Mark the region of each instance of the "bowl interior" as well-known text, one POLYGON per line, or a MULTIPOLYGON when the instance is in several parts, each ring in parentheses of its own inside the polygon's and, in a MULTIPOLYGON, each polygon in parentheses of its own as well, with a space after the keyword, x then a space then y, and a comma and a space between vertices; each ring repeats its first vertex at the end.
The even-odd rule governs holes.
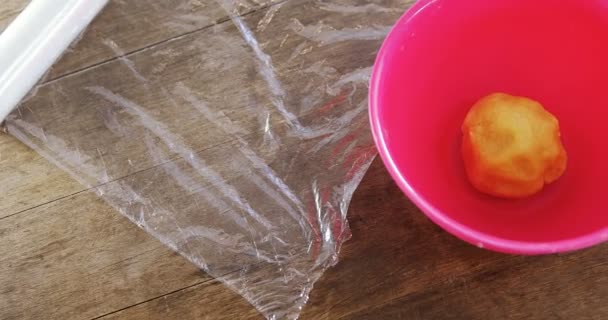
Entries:
MULTIPOLYGON (((398 23, 387 39, 376 64, 371 91, 372 122, 385 161, 393 164, 389 168, 404 190, 426 206, 423 210, 427 213, 432 212, 483 236, 526 243, 548 243, 573 240, 593 234, 605 237, 608 221, 605 198, 608 193, 608 53, 608 1, 550 0, 473 0, 463 1, 421 0, 398 23), (537 195, 523 200, 503 200, 480 194, 467 182, 460 154, 461 133, 460 127, 469 108, 478 98, 493 92, 501 92, 529 97, 539 101, 560 120, 564 144, 569 156, 568 169, 562 178, 537 195)), ((595 238, 577 246, 586 246, 599 241, 595 238)))

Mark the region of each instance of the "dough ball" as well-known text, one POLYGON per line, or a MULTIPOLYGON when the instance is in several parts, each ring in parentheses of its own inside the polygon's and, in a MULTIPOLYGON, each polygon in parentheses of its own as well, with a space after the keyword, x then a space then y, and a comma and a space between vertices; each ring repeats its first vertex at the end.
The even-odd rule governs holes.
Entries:
POLYGON ((562 143, 558 120, 538 102, 524 97, 519 97, 501 93, 495 93, 480 99, 469 111, 462 126, 463 141, 461 150, 468 178, 474 187, 484 193, 503 198, 522 198, 530 196, 542 190, 544 186, 557 180, 565 171, 567 164, 567 155, 562 143))

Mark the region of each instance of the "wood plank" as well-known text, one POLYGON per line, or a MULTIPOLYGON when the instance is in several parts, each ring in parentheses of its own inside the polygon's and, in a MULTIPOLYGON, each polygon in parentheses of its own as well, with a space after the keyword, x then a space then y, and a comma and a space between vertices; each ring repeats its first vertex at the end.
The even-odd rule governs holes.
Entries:
POLYGON ((10 23, 25 7, 29 2, 29 0, 4 0, 0 8, 0 34, 10 23))
MULTIPOLYGON (((97 67, 94 71, 67 77, 39 88, 38 94, 21 105, 17 117, 7 123, 11 132, 52 158, 59 159, 64 167, 80 176, 85 185, 94 186, 114 181, 98 189, 132 218, 143 217, 149 230, 158 230, 160 236, 175 233, 171 226, 155 215, 155 208, 179 213, 178 218, 188 226, 199 226, 202 215, 219 224, 230 222, 230 231, 238 234, 237 220, 228 221, 217 214, 234 211, 234 204, 221 189, 208 196, 206 186, 217 186, 216 178, 200 175, 200 170, 189 160, 169 165, 176 157, 186 159, 195 155, 206 163, 206 167, 228 182, 274 225, 281 225, 282 216, 275 213, 276 200, 267 192, 273 188, 264 178, 264 168, 256 168, 252 177, 251 153, 270 166, 287 185, 313 200, 310 177, 303 177, 299 172, 325 172, 316 178, 318 185, 329 189, 343 171, 337 170, 326 172, 327 163, 315 160, 347 155, 349 149, 337 150, 326 149, 313 155, 296 157, 284 150, 299 145, 302 150, 310 150, 323 141, 326 135, 334 133, 335 128, 326 123, 334 114, 343 114, 339 107, 351 102, 359 106, 357 117, 343 123, 353 129, 367 130, 367 120, 365 116, 366 80, 358 74, 363 66, 370 66, 382 37, 374 25, 371 40, 350 42, 341 40, 324 44, 306 54, 294 56, 293 48, 303 43, 311 45, 318 42, 308 34, 293 36, 283 41, 271 41, 278 30, 284 30, 294 23, 292 17, 303 16, 299 24, 316 24, 320 20, 331 26, 355 29, 358 20, 347 19, 328 10, 303 6, 305 1, 292 2, 266 31, 260 32, 258 39, 272 55, 284 89, 295 102, 303 100, 312 105, 295 104, 286 106, 310 128, 317 126, 325 129, 304 143, 298 134, 287 134, 290 129, 280 111, 269 109, 260 110, 266 117, 243 107, 255 100, 254 108, 273 104, 273 95, 265 78, 258 75, 258 61, 253 58, 240 33, 233 24, 222 25, 138 53, 129 58, 129 63, 117 61, 97 67), (333 59, 331 66, 341 72, 293 74, 284 72, 301 66, 314 64, 324 59, 333 59), (140 199, 154 199, 154 206, 143 205, 120 196, 129 191, 118 186, 122 181, 131 190, 145 190, 140 199), (253 134, 263 131, 268 122, 282 140, 279 151, 268 147, 265 135, 253 134), (344 90, 352 90, 350 99, 335 104, 334 110, 320 117, 315 113, 344 90), (221 107, 226 119, 215 120, 199 109, 205 105, 221 107), (336 86, 332 92, 318 92, 316 85, 301 89, 302 83, 336 86), (228 53, 244 63, 226 64, 213 63, 226 58, 228 53), (356 58, 343 59, 343 52, 360 52, 356 58), (198 72, 184 79, 184 75, 197 71, 201 62, 208 63, 198 72), (172 47, 179 48, 180 53, 164 56, 172 47), (147 80, 140 86, 132 86, 140 77, 147 80), (340 80, 354 75, 358 82, 340 80), (157 68, 162 61, 174 67, 157 68), (227 74, 219 82, 215 75, 220 73, 227 74), (226 52, 226 39, 233 43, 226 52), (192 177, 185 184, 181 176, 192 177), (316 12, 312 19, 306 10, 316 12), (32 123, 42 130, 28 128, 32 123), (306 101, 311 95, 316 100, 306 101), (146 188, 152 183, 156 188, 146 188)), ((288 239, 302 242, 300 231, 291 233, 284 226, 280 232, 288 239)), ((246 18, 247 25, 258 26, 266 16, 261 13, 246 18)), ((223 258, 214 268, 233 270, 235 263, 223 258)), ((213 255, 213 243, 200 241, 200 251, 213 255)), ((387 17, 396 17, 400 11, 392 10, 374 17, 381 23, 387 17)), ((371 139, 367 135, 361 142, 370 147, 371 139)), ((255 249, 268 251, 274 248, 270 242, 266 247, 255 249)), ((359 142, 355 136, 350 145, 357 147, 359 142)), ((232 257, 241 265, 248 265, 239 258, 232 257)), ((228 230, 226 225, 218 226, 222 230, 228 230)))
POLYGON ((0 219, 58 199, 83 190, 83 186, 72 179, 69 175, 52 164, 11 136, 0 133, 0 192, 1 196, 0 207, 0 219))
POLYGON ((199 319, 210 320, 221 319, 260 320, 265 319, 254 308, 241 297, 235 293, 227 289, 223 284, 216 280, 191 287, 146 302, 127 309, 118 311, 99 319, 108 320, 128 319, 131 320, 154 320, 177 319, 190 320, 199 319))
POLYGON ((345 316, 349 319, 402 319, 414 316, 420 319, 604 319, 608 316, 608 307, 605 302, 608 292, 608 268, 605 257, 608 252, 608 246, 605 245, 572 254, 558 256, 529 258, 513 263, 509 261, 504 265, 463 278, 457 278, 450 282, 438 285, 432 285, 421 291, 390 300, 381 305, 374 305, 345 316))
MULTIPOLYGON (((53 79, 101 63, 110 59, 137 51, 152 45, 209 27, 228 18, 228 14, 215 0, 178 0, 156 1, 137 1, 111 0, 107 7, 105 8, 84 33, 80 41, 69 50, 47 75, 47 79, 53 79)), ((238 15, 245 14, 267 6, 279 0, 239 0, 234 13, 238 15)))
MULTIPOLYGON (((154 166, 179 156, 175 150, 164 150, 157 158, 148 156, 148 145, 143 143, 150 135, 150 125, 162 122, 163 129, 180 139, 185 148, 197 152, 232 141, 237 137, 255 140, 253 135, 264 130, 268 118, 277 127, 284 126, 286 120, 281 111, 266 107, 273 104, 273 94, 264 77, 258 74, 258 63, 233 24, 222 24, 214 29, 188 35, 174 41, 157 46, 130 56, 129 60, 114 61, 86 72, 41 86, 35 95, 23 103, 8 125, 13 134, 17 134, 32 147, 46 145, 44 152, 71 165, 79 161, 79 168, 70 168, 81 176, 92 176, 85 184, 92 185, 118 179, 154 166), (200 109, 205 106, 222 107, 223 119, 211 119, 200 109), (82 172, 84 166, 94 168, 102 168, 105 172, 82 172), (227 57, 234 57, 235 64, 214 64, 213 61, 228 61, 227 57), (218 82, 217 74, 227 75, 218 82), (147 126, 142 119, 153 120, 147 126)), ((304 54, 293 49, 303 44, 313 47, 318 40, 306 39, 312 35, 293 35, 284 41, 270 41, 278 31, 294 27, 294 17, 304 17, 298 22, 303 28, 312 29, 321 21, 333 27, 355 28, 359 23, 357 18, 368 19, 363 12, 347 20, 325 9, 316 9, 316 16, 300 11, 279 15, 268 30, 259 33, 258 42, 266 44, 265 50, 273 56, 278 78, 290 101, 286 101, 287 112, 295 116, 308 117, 306 127, 327 126, 326 119, 342 112, 336 107, 334 113, 316 117, 312 114, 334 100, 343 91, 357 89, 351 81, 340 84, 342 76, 355 76, 373 63, 374 56, 382 38, 377 29, 387 30, 389 26, 376 25, 370 30, 360 29, 362 34, 369 32, 377 35, 369 41, 327 43, 304 54), (322 71, 290 72, 304 65, 322 68, 317 62, 331 59, 332 66, 322 71), (332 92, 319 92, 313 84, 331 87, 332 92), (359 52, 356 57, 342 59, 348 52, 359 52)), ((400 11, 393 10, 386 14, 374 16, 380 22, 390 18, 394 20, 400 11)), ((265 15, 257 14, 248 19, 249 25, 258 25, 265 15)), ((359 103, 367 95, 360 89, 352 99, 359 103)), ((410 1, 392 3, 394 7, 405 7, 410 1)), ((292 7, 301 9, 303 1, 296 1, 292 7)), ((363 88, 364 80, 354 84, 363 88)))
MULTIPOLYGON (((84 68, 100 61, 114 57, 119 53, 116 49, 127 50, 119 54, 136 50, 158 42, 206 27, 227 19, 227 12, 220 8, 215 1, 183 1, 179 0, 154 2, 146 1, 117 1, 110 1, 108 6, 89 28, 79 43, 62 58, 55 66, 49 77, 56 77, 79 68, 84 68), (142 21, 141 28, 131 28, 133 22, 142 21), (111 41, 116 47, 107 47, 111 41)), ((17 213, 47 202, 84 190, 83 186, 75 182, 64 173, 38 155, 8 136, 0 135, 0 156, 0 183, 0 191, 3 196, 0 206, 0 218, 17 213), (45 185, 45 179, 54 181, 51 186, 45 185)), ((0 7, 0 31, 28 4, 30 0, 9 0, 0 7)), ((238 14, 244 14, 266 6, 274 1, 243 1, 238 7, 238 14)), ((50 97, 43 96, 43 103, 50 97)))
MULTIPOLYGON (((0 193, 2 197, 0 203, 0 219, 26 210, 82 190, 82 186, 69 177, 67 173, 52 165, 32 150, 28 148, 13 137, 0 132, 0 193)), ((0 7, 0 33, 22 11, 30 0, 5 0, 0 7)))
MULTIPOLYGON (((608 290, 606 286, 608 266, 605 259, 608 244, 571 254, 541 257, 518 257, 489 252, 469 245, 452 237, 427 220, 401 193, 378 159, 373 165, 353 199, 349 218, 354 238, 345 244, 338 265, 328 271, 315 287, 300 319, 444 319, 530 318, 601 319, 608 315, 608 307, 603 303, 608 290)), ((189 319, 257 319, 256 315, 231 294, 216 292, 215 283, 211 282, 164 296, 116 313, 101 319, 166 319, 170 318, 189 319), (209 304, 216 303, 213 296, 220 296, 229 303, 218 308, 210 308, 209 304)))
MULTIPOLYGON (((601 303, 606 295, 606 245, 569 255, 534 258, 512 257, 483 251, 456 240, 432 224, 401 195, 380 164, 376 162, 354 199, 350 216, 353 238, 343 249, 341 262, 318 283, 304 312, 303 319, 372 318, 446 317, 456 319, 517 316, 548 318, 551 305, 560 304, 555 317, 579 318, 583 316, 606 318, 608 311, 601 303)), ((116 319, 253 319, 261 317, 242 298, 209 277, 138 229, 91 193, 80 193, 0 220, 0 319, 42 318, 81 319, 98 317, 116 319)), ((190 74, 202 60, 213 61, 213 52, 198 60, 194 57, 201 48, 185 48, 183 44, 211 39, 210 33, 221 32, 237 40, 241 38, 234 26, 218 26, 211 29, 144 50, 122 61, 100 66, 90 73, 86 72, 62 79, 41 90, 42 99, 33 98, 21 112, 32 120, 52 103, 52 117, 41 120, 44 128, 54 127, 58 121, 72 131, 75 127, 61 112, 89 121, 75 143, 85 154, 94 155, 101 145, 101 156, 90 157, 91 164, 111 170, 111 175, 135 186, 177 169, 192 173, 175 150, 159 149, 155 157, 149 157, 147 148, 129 149, 129 145, 113 146, 106 120, 133 121, 133 115, 120 114, 121 107, 109 107, 118 114, 107 118, 108 97, 120 97, 135 102, 150 115, 162 120, 172 113, 171 99, 161 91, 163 85, 179 82, 181 76, 190 74), (90 91, 76 92, 99 83, 93 77, 99 77, 104 91, 92 98, 90 91), (117 169, 100 165, 103 157, 116 157, 117 169), (178 56, 167 59, 171 48, 184 48, 178 56), (100 133, 108 134, 89 144, 83 141, 100 133), (148 88, 136 89, 134 83, 147 83, 148 88), (159 62, 167 61, 171 64, 161 68, 159 62), (136 73, 127 68, 131 61, 136 73), (77 97, 74 103, 65 97, 77 97), (125 166, 129 159, 135 166, 125 166)), ((309 53, 292 57, 301 43, 308 48, 305 36, 286 40, 282 47, 269 40, 294 21, 287 15, 278 17, 265 32, 257 31, 264 49, 272 54, 279 78, 288 92, 296 92, 305 83, 323 83, 315 76, 293 76, 293 71, 312 62, 357 52, 357 56, 334 65, 338 71, 347 73, 370 64, 379 41, 357 47, 336 43, 325 44, 309 53)), ((212 105, 223 102, 222 93, 232 95, 236 103, 226 105, 226 117, 246 134, 262 127, 261 119, 242 110, 242 105, 271 103, 259 98, 268 96, 267 85, 258 78, 254 60, 244 66, 205 66, 227 76, 217 83, 218 77, 198 78, 171 89, 188 90, 199 102, 209 100, 212 105)), ((57 192, 49 179, 70 179, 60 173, 37 176, 46 170, 43 160, 33 158, 12 141, 0 139, 0 150, 18 151, 20 155, 2 163, 16 166, 22 161, 40 162, 25 169, 21 179, 7 183, 23 190, 49 190, 49 195, 32 196, 40 201, 20 204, 16 193, 9 195, 9 204, 0 209, 15 212, 75 192, 68 188, 57 192), (39 187, 21 183, 25 178, 40 182, 39 187)), ((230 160, 231 133, 209 123, 205 128, 219 141, 196 134, 195 121, 179 114, 169 122, 169 130, 177 136, 191 137, 186 146, 221 171, 226 158, 230 160)), ((330 10, 345 10, 339 3, 321 13, 288 6, 278 9, 291 11, 302 26, 321 27, 320 21, 339 28, 351 27, 369 13, 362 11, 347 23, 331 19, 330 10)), ((309 124, 318 121, 302 102, 294 97, 292 111, 309 124)), ((242 172, 224 173, 230 182, 243 186, 243 192, 259 190, 247 183, 242 172)), ((270 162, 275 170, 287 170, 288 155, 281 155, 270 162)), ((271 113, 273 129, 286 130, 279 113, 271 113)), ((261 12, 246 18, 247 25, 257 26, 264 16, 261 12)), ((316 97, 312 109, 331 101, 331 94, 316 97)), ((176 197, 181 189, 168 185, 166 197, 176 197)), ((178 102, 193 110, 188 115, 196 114, 193 103, 182 97, 178 102)), ((254 148, 261 142, 244 133, 243 139, 254 148)), ((147 139, 143 131, 128 132, 135 139, 147 139)), ((10 175, 0 169, 0 189, 10 175)), ((399 12, 390 11, 383 20, 387 22, 399 12)), ((111 192, 114 184, 110 183, 98 190, 111 192)), ((236 266, 238 261, 226 261, 226 269, 236 266)), ((62 137, 62 130, 46 133, 62 137)), ((267 160, 277 154, 261 154, 267 160)), ((220 48, 211 43, 210 51, 220 48)))
MULTIPOLYGON (((143 267, 134 268, 132 278, 141 281, 125 282, 125 288, 130 288, 134 292, 112 294, 113 286, 112 277, 124 278, 124 276, 108 274, 104 281, 98 282, 91 280, 87 273, 86 269, 99 267, 96 257, 102 249, 96 248, 83 247, 82 243, 103 243, 104 239, 111 238, 116 247, 111 246, 107 252, 126 250, 123 257, 120 261, 132 259, 139 261, 136 257, 142 250, 136 246, 132 248, 132 242, 142 241, 145 250, 150 244, 141 240, 130 239, 126 231, 117 234, 113 231, 109 234, 104 233, 109 231, 107 226, 99 225, 94 229, 98 232, 91 232, 86 226, 90 223, 87 216, 79 217, 83 208, 89 209, 101 219, 103 215, 98 215, 97 211, 105 210, 96 207, 93 195, 88 193, 80 193, 71 197, 57 201, 23 213, 0 220, 0 225, 6 226, 7 230, 2 237, 11 237, 12 241, 1 241, 7 245, 0 250, 7 256, 7 261, 14 261, 4 274, 9 274, 13 265, 28 265, 20 271, 19 282, 7 276, 1 279, 0 283, 9 288, 14 287, 17 283, 23 282, 28 290, 13 290, 4 294, 11 296, 6 301, 20 301, 3 308, 7 312, 6 317, 12 316, 16 317, 34 315, 39 315, 50 306, 64 306, 48 311, 53 316, 71 318, 75 314, 82 314, 93 317, 108 313, 126 306, 139 303, 151 299, 156 295, 161 296, 178 288, 182 288, 191 284, 187 278, 174 282, 176 286, 163 291, 154 287, 150 289, 140 287, 149 280, 146 276, 142 279, 137 277, 137 269, 143 267), (23 261, 32 260, 32 256, 26 250, 25 246, 42 247, 51 242, 55 242, 61 234, 49 233, 49 225, 53 229, 65 228, 60 222, 70 221, 77 218, 69 232, 77 232, 82 229, 87 232, 73 236, 79 241, 71 240, 62 242, 65 250, 76 251, 75 258, 68 261, 84 261, 93 260, 80 267, 76 262, 72 268, 63 268, 65 263, 62 257, 55 257, 52 253, 36 252, 33 256, 39 255, 48 261, 46 273, 51 275, 42 280, 40 266, 32 263, 28 264, 23 261), (53 213, 56 220, 47 221, 43 218, 38 218, 31 213, 40 210, 53 213), (46 293, 56 289, 57 293, 46 298, 41 301, 24 298, 46 293), (31 226, 27 234, 36 236, 30 239, 20 232, 23 226, 31 226), (14 245, 18 241, 23 245, 15 250, 16 254, 11 254, 14 245), (74 295, 75 291, 80 298, 67 302, 68 297, 74 295), (49 210, 48 206, 56 207, 59 213, 49 210), (29 284, 35 281, 43 284, 36 286, 29 284), (107 298, 103 302, 99 302, 100 297, 107 298), (124 249, 120 247, 119 243, 129 248, 124 249), (71 285, 62 287, 66 282, 71 285), (127 293, 131 298, 124 298, 127 293), (34 220, 25 219, 29 216, 34 220)), ((101 80, 102 87, 113 93, 117 93, 124 98, 136 101, 149 114, 162 117, 164 108, 175 108, 170 98, 163 96, 162 87, 164 83, 158 79, 166 79, 169 83, 177 81, 200 63, 202 58, 195 55, 200 52, 200 47, 189 48, 182 45, 196 40, 189 38, 180 43, 181 39, 143 51, 128 58, 133 62, 137 72, 128 69, 129 64, 124 61, 118 61, 99 66, 92 73, 87 72, 67 77, 41 88, 37 95, 31 98, 22 105, 21 109, 22 115, 37 123, 45 131, 39 132, 41 136, 32 138, 45 139, 56 147, 62 147, 61 143, 73 141, 53 139, 62 136, 61 132, 73 130, 76 123, 74 115, 83 116, 80 120, 85 121, 85 126, 75 136, 77 142, 83 142, 92 139, 84 145, 77 145, 83 153, 79 155, 66 153, 65 145, 61 148, 55 149, 58 153, 53 156, 70 156, 95 155, 85 160, 96 166, 110 171, 114 168, 103 165, 104 157, 123 157, 121 161, 115 163, 123 164, 131 162, 134 166, 118 167, 111 177, 126 178, 107 184, 97 190, 112 191, 112 186, 125 181, 139 186, 159 174, 163 174, 171 165, 178 168, 184 162, 164 163, 168 161, 174 161, 174 155, 181 155, 170 149, 161 149, 157 150, 156 156, 149 156, 147 146, 131 149, 127 146, 112 146, 114 140, 102 141, 113 135, 111 123, 107 123, 103 112, 108 105, 107 95, 103 97, 94 97, 89 90, 75 95, 73 90, 81 90, 89 86, 99 85, 101 80), (158 54, 166 54, 172 46, 184 51, 176 57, 170 58, 164 57, 171 63, 170 67, 158 68, 158 54), (132 84, 137 78, 138 74, 150 80, 148 85, 161 87, 149 87, 142 91, 133 88, 132 84), (97 155, 98 147, 102 150, 101 154, 97 155), (53 127, 58 128, 59 132, 54 132, 53 127), (49 108, 56 109, 49 113, 49 108), (154 166, 165 163, 158 168, 154 166), (161 95, 154 94, 161 91, 161 95), (103 132, 109 128, 110 132, 103 132), (104 134, 109 135, 99 137, 104 134), (100 118, 100 109, 102 113, 100 118)), ((233 94, 237 98, 233 105, 226 105, 226 114, 232 123, 236 125, 244 131, 258 130, 264 123, 258 117, 252 117, 252 113, 241 108, 254 98, 260 105, 271 102, 260 99, 268 99, 267 84, 261 79, 253 74, 257 74, 256 61, 248 61, 244 73, 238 72, 242 66, 206 66, 206 68, 219 68, 216 73, 224 73, 235 76, 223 79, 218 84, 217 77, 202 82, 198 79, 194 79, 190 82, 185 82, 184 88, 193 90, 195 98, 209 91, 212 95, 203 97, 215 104, 225 101, 222 95, 233 94)), ((343 42, 325 44, 319 51, 313 51, 307 55, 294 55, 293 47, 307 42, 306 35, 286 40, 281 47, 280 43, 271 43, 265 48, 273 53, 277 58, 276 63, 280 66, 277 70, 292 70, 299 66, 309 64, 313 61, 318 61, 329 52, 332 59, 341 58, 344 51, 353 50, 364 53, 360 58, 346 59, 334 65, 342 73, 337 73, 327 81, 339 81, 342 74, 347 74, 351 70, 355 72, 362 66, 369 66, 373 60, 374 54, 381 40, 379 36, 357 47, 343 42)), ((213 140, 199 134, 192 134, 188 149, 197 151, 212 165, 226 174, 235 167, 243 168, 236 163, 230 168, 225 167, 225 159, 233 159, 228 151, 232 148, 230 139, 222 140, 217 139, 229 136, 230 131, 226 132, 226 128, 209 125, 206 135, 214 135, 213 140)), ((177 111, 178 119, 169 118, 169 130, 179 136, 187 136, 191 133, 197 133, 196 122, 187 119, 193 115, 197 116, 200 124, 204 118, 197 112, 191 101, 186 100, 181 103, 191 104, 192 111, 182 116, 177 111)), ((286 89, 292 92, 296 92, 302 82, 313 83, 319 79, 320 75, 304 75, 300 78, 290 78, 290 73, 282 73, 281 77, 286 89)), ((274 153, 266 154, 258 152, 259 156, 264 157, 278 170, 280 169, 289 174, 290 154, 274 153)), ((235 40, 242 39, 236 28, 232 25, 228 25, 201 32, 205 36, 204 40, 212 39, 220 33, 235 40)), ((346 23, 331 17, 331 11, 325 10, 317 10, 318 16, 311 18, 301 19, 300 23, 315 24, 322 18, 328 23, 341 27, 348 27, 339 23, 346 23)), ((243 187, 243 191, 250 195, 249 190, 259 192, 259 188, 243 177, 247 172, 235 170, 232 176, 234 180, 230 182, 243 187)), ((268 26, 268 30, 260 33, 260 39, 268 42, 275 34, 271 28, 283 29, 292 23, 289 15, 286 15, 275 24, 268 26)), ((294 103, 299 109, 292 111, 302 116, 302 120, 307 124, 313 125, 318 117, 305 109, 303 105, 294 103)), ((326 93, 316 97, 309 109, 319 108, 336 97, 326 93)), ((285 121, 278 112, 270 114, 273 126, 278 132, 286 129, 285 121)), ((297 167, 302 168, 306 166, 326 166, 326 164, 317 162, 312 156, 301 160, 297 167)), ((259 26, 266 13, 251 16, 247 21, 248 25, 259 26)), ((252 146, 259 146, 261 141, 257 138, 244 134, 243 139, 252 146)), ((136 127, 132 137, 141 141, 147 139, 141 128, 136 127)), ((360 89, 352 97, 354 101, 365 100, 365 90, 360 89)), ((167 197, 180 196, 176 192, 182 191, 183 186, 178 186, 175 190, 166 193, 167 197)), ((226 266, 228 271, 231 266, 242 265, 241 259, 233 262, 227 261, 226 266)), ((344 82, 344 86, 352 89, 355 85, 364 86, 364 82, 358 83, 344 82)), ((120 108, 115 108, 120 120, 129 121, 129 115, 120 115, 120 108)), ((151 273, 158 271, 154 266, 149 266, 148 262, 142 262, 151 273)), ((116 262, 105 258, 99 264, 104 265, 116 262)), ((214 49, 214 42, 203 42, 209 49, 214 49)), ((362 120, 348 125, 363 126, 365 119, 362 120)), ((107 225, 117 224, 116 228, 128 228, 115 221, 107 225)), ((284 142, 288 145, 299 142, 299 139, 284 142)), ((209 58, 218 53, 211 51, 204 58, 209 58)), ((297 181, 302 179, 294 175, 290 181, 297 181)), ((393 10, 388 14, 392 16, 398 15, 397 11, 393 10)), ((354 26, 358 25, 356 21, 347 20, 354 26)), ((233 49, 242 50, 241 43, 233 49)), ((306 17, 302 12, 293 11, 294 15, 299 13, 306 17)), ((207 211, 218 213, 210 207, 207 211)), ((158 282, 172 281, 164 278, 158 282)), ((202 37, 194 34, 186 37, 202 37)), ((312 140, 310 148, 317 142, 312 140)), ((311 86, 308 92, 316 90, 311 86)), ((202 59, 204 61, 213 61, 213 59, 202 59)), ((243 51, 236 51, 236 56, 243 51)), ((328 176, 319 178, 332 179, 328 176)), ((174 186, 167 184, 167 189, 174 186)), ((339 92, 341 87, 334 88, 339 92)), ((385 20, 379 16, 380 21, 385 20)), ((310 44, 315 42, 310 39, 310 44)), ((336 112, 341 112, 338 107, 336 112)), ((221 294, 216 296, 221 299, 221 294)), ((359 13, 363 17, 365 13, 359 13)), ((249 312, 254 309, 248 308, 249 312)), ((220 50, 219 54, 224 53, 220 50)))
POLYGON ((175 254, 117 213, 93 193, 82 193, 60 201, 56 201, 0 221, 0 319, 89 319, 189 286, 212 279, 182 257, 175 254))
MULTIPOLYGON (((112 120, 124 127, 136 127, 137 121, 130 115, 119 112, 119 107, 107 107, 107 101, 102 98, 95 99, 86 88, 100 87, 131 100, 144 107, 149 114, 157 114, 169 124, 169 130, 180 136, 190 137, 188 147, 194 151, 229 141, 231 137, 222 128, 202 117, 194 104, 202 102, 212 105, 223 105, 227 119, 247 135, 260 130, 265 123, 258 115, 242 108, 254 100, 257 105, 272 104, 263 78, 249 76, 256 71, 255 61, 247 61, 247 65, 233 66, 227 70, 220 66, 200 70, 210 71, 179 83, 178 93, 190 89, 189 98, 195 99, 173 98, 174 92, 168 94, 163 85, 174 85, 186 74, 201 67, 201 61, 211 61, 223 52, 224 45, 219 39, 231 39, 236 44, 242 45, 241 35, 230 25, 194 35, 138 53, 130 59, 137 71, 133 72, 125 61, 116 61, 79 75, 46 85, 40 88, 37 95, 25 102, 21 108, 23 114, 30 115, 26 120, 43 128, 55 127, 61 131, 46 130, 45 134, 64 138, 71 131, 76 140, 70 147, 90 157, 89 165, 102 168, 105 157, 119 158, 112 161, 116 168, 108 168, 110 178, 117 179, 175 157, 174 151, 154 162, 147 154, 146 145, 141 143, 148 131, 135 129, 127 133, 134 138, 130 141, 122 139, 116 147, 116 134, 108 121, 112 120), (140 76, 155 82, 155 86, 146 90, 142 88, 133 89, 133 82, 137 82, 140 76), (218 83, 214 78, 216 74, 227 72, 234 77, 218 83), (212 52, 197 58, 199 45, 204 43, 212 52), (213 37, 220 30, 224 30, 223 38, 213 37), (180 48, 181 54, 172 54, 172 48, 180 48), (35 119, 39 113, 45 115, 43 119, 35 119), (232 97, 231 102, 225 102, 226 95, 232 97), (58 121, 64 122, 57 126, 58 121)), ((293 48, 306 43, 305 39, 292 37, 280 46, 276 42, 268 49, 275 56, 278 69, 290 70, 304 64, 323 59, 327 52, 369 51, 359 59, 347 59, 336 67, 345 70, 355 70, 362 65, 370 65, 379 40, 366 48, 353 48, 338 44, 305 56, 293 56, 293 48)), ((297 102, 300 95, 293 96, 295 110, 321 106, 335 98, 329 95, 320 95, 311 89, 305 93, 316 100, 297 102)), ((320 78, 304 73, 302 77, 292 77, 288 75, 281 77, 290 92, 298 91, 302 82, 315 83, 320 78)), ((291 26, 288 14, 283 20, 272 24, 278 29, 291 26)), ((232 53, 235 58, 251 54, 236 46, 232 53)), ((269 30, 261 35, 260 41, 267 42, 274 33, 269 30)), ((58 192, 55 198, 73 193, 73 188, 64 192, 58 192)), ((267 115, 273 120, 282 118, 276 113, 267 115)), ((329 16, 330 11, 326 10, 324 14, 313 19, 320 19, 329 16)), ((52 169, 36 168, 28 172, 41 172, 52 169)), ((258 16, 250 25, 258 25, 262 15, 258 16)), ((400 11, 392 11, 388 17, 395 17, 400 11)), ((304 20, 299 23, 314 23, 314 20, 304 20)))

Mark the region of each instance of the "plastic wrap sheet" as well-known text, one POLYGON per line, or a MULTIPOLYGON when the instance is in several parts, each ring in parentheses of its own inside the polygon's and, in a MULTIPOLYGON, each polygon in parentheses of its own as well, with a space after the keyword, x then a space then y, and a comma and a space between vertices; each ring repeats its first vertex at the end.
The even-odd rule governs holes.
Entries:
POLYGON ((411 1, 402 0, 273 1, 269 0, 118 0, 112 1, 79 42, 8 119, 6 127, 10 133, 66 171, 140 227, 246 298, 268 319, 297 318, 312 287, 324 270, 336 263, 340 246, 350 236, 346 216, 351 197, 376 153, 368 127, 367 106, 367 84, 375 55, 386 33, 411 1), (154 34, 163 36, 162 42, 153 39, 154 34))

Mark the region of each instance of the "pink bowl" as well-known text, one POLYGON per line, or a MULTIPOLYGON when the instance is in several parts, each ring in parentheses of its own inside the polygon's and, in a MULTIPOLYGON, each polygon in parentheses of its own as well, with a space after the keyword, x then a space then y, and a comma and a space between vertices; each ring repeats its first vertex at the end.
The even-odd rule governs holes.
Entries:
POLYGON ((527 254, 541 254, 570 251, 590 246, 608 240, 608 214, 605 201, 608 191, 608 0, 493 0, 420 0, 400 19, 387 38, 377 58, 370 85, 370 116, 375 141, 387 168, 402 190, 429 218, 454 235, 477 246, 508 253, 527 254), (524 200, 503 200, 484 195, 474 190, 466 178, 460 154, 461 133, 460 127, 469 108, 478 98, 493 92, 502 92, 529 97, 539 101, 560 120, 564 144, 569 156, 568 169, 562 178, 535 196, 524 200))

